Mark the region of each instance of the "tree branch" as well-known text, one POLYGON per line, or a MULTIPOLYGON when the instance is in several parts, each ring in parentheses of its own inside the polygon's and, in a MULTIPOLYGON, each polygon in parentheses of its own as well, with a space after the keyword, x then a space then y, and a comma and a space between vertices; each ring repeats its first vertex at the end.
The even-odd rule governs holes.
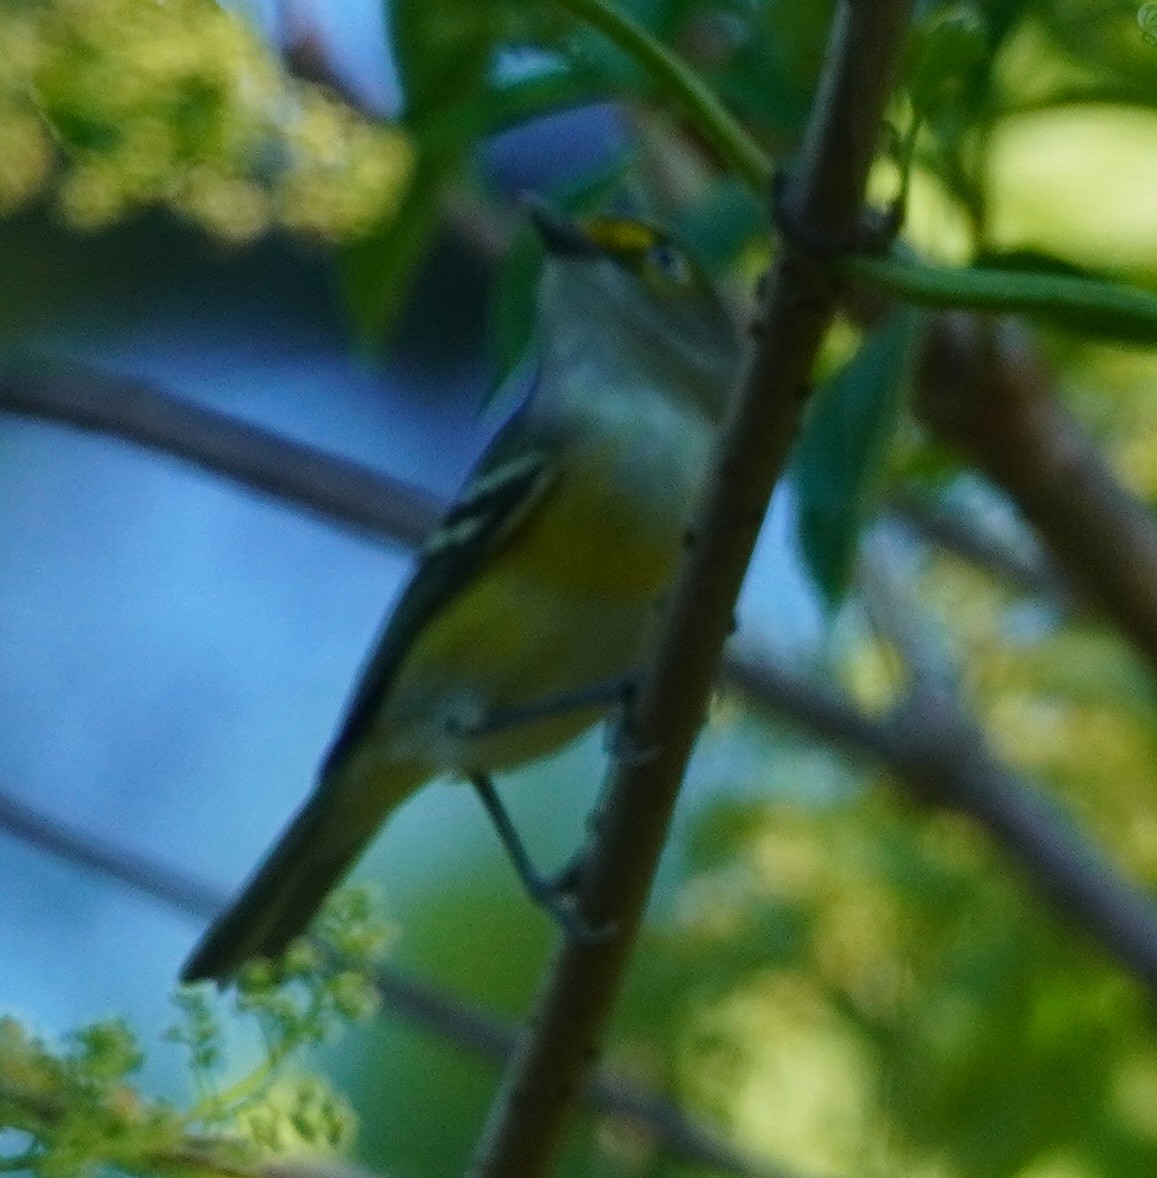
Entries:
POLYGON ((1082 594, 1121 630, 1157 672, 1157 524, 1148 508, 1123 488, 1110 471, 1092 440, 1056 399, 1052 381, 1028 340, 1011 325, 954 313, 940 317, 931 332, 922 367, 919 408, 926 421, 939 435, 960 448, 1012 498, 1082 594))
POLYGON ((1074 592, 1054 563, 1035 543, 1028 547, 1016 547, 1005 539, 994 535, 978 520, 967 514, 937 505, 921 496, 900 492, 889 497, 885 518, 930 541, 947 551, 989 572, 1017 591, 1046 599, 1067 611, 1079 609, 1074 592))
MULTIPOLYGON (((26 361, 0 372, 0 410, 58 422, 131 442, 170 458, 176 458, 228 479, 247 490, 269 495, 299 510, 309 511, 340 527, 368 533, 393 543, 417 546, 440 519, 447 504, 434 495, 411 484, 231 416, 197 406, 146 382, 129 380, 88 365, 26 361)), ((950 551, 995 573, 1018 589, 1071 603, 1072 593, 1048 560, 1002 545, 966 519, 931 506, 910 495, 898 495, 890 503, 890 516, 950 551)))
MULTIPOLYGON (((521 1045, 496 1100, 469 1173, 476 1178, 538 1178, 551 1170, 562 1146, 574 1101, 594 1057, 620 986, 684 771, 716 676, 735 601, 773 488, 796 430, 816 351, 834 312, 835 289, 811 259, 789 242, 770 274, 755 349, 721 439, 715 467, 672 594, 653 663, 626 711, 623 734, 634 753, 616 759, 608 799, 577 899, 579 916, 589 926, 610 931, 595 943, 570 942, 560 947, 521 1045)), ((793 215, 819 240, 851 240, 910 10, 905 0, 857 0, 837 6, 825 69, 805 141, 805 156, 793 215)))
POLYGON ((217 890, 148 856, 140 855, 114 842, 100 838, 54 818, 5 790, 0 789, 0 829, 35 848, 156 899, 167 906, 208 921, 225 908, 225 900, 217 890))
POLYGON ((418 545, 441 517, 441 504, 430 493, 351 461, 319 453, 315 448, 172 396, 147 383, 106 374, 93 367, 26 361, 7 364, 0 372, 0 410, 62 422, 76 427, 114 436, 185 461, 250 488, 290 502, 329 521, 410 545, 418 545))

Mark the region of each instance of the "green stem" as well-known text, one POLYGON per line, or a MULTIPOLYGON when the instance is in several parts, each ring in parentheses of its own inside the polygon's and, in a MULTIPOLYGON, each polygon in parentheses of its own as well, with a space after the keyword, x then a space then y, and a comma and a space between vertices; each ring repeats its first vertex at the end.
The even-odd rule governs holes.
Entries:
POLYGON ((291 1036, 280 1044, 267 1044, 267 1058, 252 1071, 221 1092, 215 1092, 199 1099, 185 1116, 185 1123, 190 1125, 210 1122, 224 1112, 232 1117, 253 1101, 264 1094, 280 1065, 299 1045, 299 1039, 291 1036))
POLYGON ((771 160, 761 146, 726 108, 713 90, 685 63, 671 52, 630 16, 606 0, 556 0, 557 4, 573 16, 599 31, 644 68, 654 81, 677 97, 690 119, 735 170, 762 196, 766 191, 773 173, 771 160))
POLYGON ((276 1069, 276 1063, 268 1058, 262 1064, 220 1093, 214 1093, 199 1099, 185 1115, 184 1120, 186 1125, 208 1124, 226 1114, 231 1116, 240 1108, 252 1101, 268 1084, 276 1069))
POLYGON ((973 269, 933 266, 898 257, 880 257, 862 254, 845 256, 836 264, 841 274, 915 304, 935 308, 960 308, 992 313, 1020 313, 1047 316, 1065 327, 1136 343, 1157 343, 1157 295, 1118 282, 1075 276, 977 268, 973 269))

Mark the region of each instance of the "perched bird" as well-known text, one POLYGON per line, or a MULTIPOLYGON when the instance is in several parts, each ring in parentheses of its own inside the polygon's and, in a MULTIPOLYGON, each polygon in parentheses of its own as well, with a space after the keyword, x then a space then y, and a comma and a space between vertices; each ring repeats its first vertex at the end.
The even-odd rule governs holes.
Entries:
POLYGON ((421 550, 417 567, 388 620, 320 774, 319 785, 232 905, 210 928, 182 969, 183 980, 228 979, 250 958, 278 956, 306 927, 325 898, 365 849, 391 811, 425 783, 445 774, 473 782, 535 897, 550 903, 549 890, 534 876, 488 776, 550 754, 604 717, 645 663, 660 604, 703 480, 713 437, 726 405, 741 352, 739 334, 703 271, 668 234, 638 221, 606 217, 575 223, 537 202, 528 208, 546 252, 537 295, 539 378, 528 400, 494 440, 449 513, 421 550))

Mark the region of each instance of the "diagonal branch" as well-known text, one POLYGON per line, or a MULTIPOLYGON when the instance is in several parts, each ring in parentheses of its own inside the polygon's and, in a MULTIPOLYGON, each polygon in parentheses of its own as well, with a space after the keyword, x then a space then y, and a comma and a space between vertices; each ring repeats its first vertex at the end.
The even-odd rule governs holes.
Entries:
MULTIPOLYGON (((797 428, 816 353, 835 310, 835 289, 813 260, 789 243, 771 272, 758 325, 757 344, 721 438, 714 469, 675 584, 652 663, 625 713, 624 738, 635 752, 617 759, 596 841, 577 897, 579 915, 587 926, 610 930, 601 941, 561 945, 520 1048, 495 1102, 469 1173, 475 1178, 538 1178, 551 1170, 562 1147, 573 1106, 598 1047, 620 987, 683 776, 716 674, 740 585, 774 486, 797 428)), ((804 158, 795 210, 800 222, 819 240, 850 241, 859 217, 863 189, 876 147, 909 12, 906 0, 859 0, 837 6, 824 72, 804 144, 804 158)))
POLYGON ((1149 894, 1126 879, 1112 862, 1080 833, 1041 787, 1001 763, 946 682, 923 681, 885 721, 870 720, 840 695, 783 667, 763 652, 748 646, 732 652, 727 664, 729 679, 749 693, 751 698, 849 752, 874 758, 916 793, 935 803, 957 809, 977 822, 1051 900, 1157 994, 1157 907, 1149 894))
POLYGON ((224 897, 207 884, 111 841, 100 838, 50 816, 41 809, 23 801, 7 790, 0 790, 0 829, 43 852, 74 864, 89 872, 111 879, 179 911, 188 913, 207 921, 215 916, 224 906, 224 897))
POLYGON ((1081 593, 1121 630, 1157 673, 1157 523, 1148 508, 1118 483, 1091 438, 1058 401, 1051 378, 1029 341, 1009 324, 954 313, 940 317, 932 331, 923 366, 919 407, 923 417, 940 436, 965 451, 1014 501, 1081 593))
POLYGON ((86 366, 24 361, 0 369, 0 410, 48 419, 120 438, 188 462, 336 522, 411 545, 419 544, 441 516, 440 503, 427 492, 348 460, 319 454, 317 449, 168 394, 149 384, 114 376, 86 366))
POLYGON ((1017 591, 1042 598, 1068 612, 1075 612, 1080 608, 1075 593, 1054 563, 1035 543, 1019 547, 1009 540, 995 535, 969 514, 933 503, 921 496, 901 491, 888 497, 886 518, 958 557, 985 570, 1017 591))

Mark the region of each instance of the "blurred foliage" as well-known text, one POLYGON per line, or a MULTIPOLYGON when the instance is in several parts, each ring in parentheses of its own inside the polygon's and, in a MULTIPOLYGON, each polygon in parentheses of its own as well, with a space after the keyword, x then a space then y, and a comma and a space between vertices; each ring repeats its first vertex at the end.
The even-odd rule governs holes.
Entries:
POLYGON ((274 227, 332 239, 358 232, 395 204, 411 164, 411 150, 403 133, 366 121, 321 87, 291 80, 278 56, 243 19, 208 0, 62 0, 45 4, 7 1, 0 8, 0 211, 10 212, 48 193, 68 225, 92 231, 153 204, 169 208, 227 242, 246 242, 274 227))
MULTIPOLYGON (((1036 894, 1029 879, 966 820, 878 788, 855 790, 841 801, 801 805, 791 778, 795 767, 771 757, 758 783, 759 800, 724 800, 705 809, 670 926, 641 959, 646 999, 665 1006, 670 1023, 653 1043, 665 1043, 671 1087, 752 1149, 804 1173, 1056 1174, 1142 1174, 1152 1167, 1157 1146, 1157 1038, 1150 995, 1036 894)), ((968 657, 970 697, 1004 759, 1052 786, 1081 826, 1134 878, 1157 884, 1156 829, 1147 797, 1156 753, 1157 700, 1149 677, 1109 634, 1087 624, 1061 625, 968 566, 940 557, 917 565, 919 600, 957 653, 968 657)), ((872 699, 884 692, 895 661, 872 653, 855 643, 855 690, 872 699)))
POLYGON ((102 1170, 128 1174, 245 1172, 265 1159, 288 1154, 330 1155, 348 1143, 355 1122, 348 1103, 319 1074, 289 1068, 303 1050, 330 1039, 348 1022, 367 1019, 377 1007, 372 973, 381 955, 386 931, 375 916, 364 889, 349 888, 332 896, 317 923, 314 942, 294 942, 280 964, 257 963, 242 976, 230 1012, 212 986, 181 987, 172 997, 179 1018, 163 1037, 188 1052, 189 1072, 199 1098, 186 1109, 144 1095, 136 1083, 145 1056, 132 1029, 120 1018, 82 1026, 55 1045, 30 1032, 13 1017, 0 1017, 0 1170, 34 1173, 42 1178, 69 1178, 102 1170), (259 1063, 239 1075, 228 1076, 231 1034, 244 1025, 258 1032, 265 1048, 259 1063), (322 969, 323 959, 340 961, 339 968, 322 969))
MULTIPOLYGON (((1157 1038, 1150 995, 1038 898, 1031 883, 962 818, 924 807, 831 751, 774 728, 730 764, 728 779, 688 822, 691 838, 676 848, 608 1048, 609 1061, 792 1174, 908 1174, 931 1178, 1089 1178, 1150 1174, 1157 1163, 1157 1038)), ((769 256, 763 194, 725 163, 731 126, 695 108, 679 85, 581 16, 590 4, 517 0, 393 0, 388 16, 405 102, 393 123, 350 108, 333 91, 297 80, 242 20, 204 0, 7 0, 0 9, 0 209, 44 201, 73 229, 95 230, 156 204, 235 244, 275 229, 330 242, 363 338, 379 342, 446 224, 474 242, 492 232, 513 244, 494 270, 490 361, 498 378, 518 365, 531 334, 534 245, 508 233, 509 203, 484 166, 484 137, 596 99, 616 101, 629 135, 594 152, 576 133, 575 167, 553 194, 579 211, 611 202, 676 224, 740 308, 769 256)), ((905 244, 938 261, 1151 284, 1157 274, 1157 20, 1149 0, 980 0, 921 4, 873 193, 880 202, 906 192, 905 244)), ((968 698, 1000 756, 1035 779, 1135 879, 1157 888, 1157 826, 1151 784, 1157 762, 1157 705, 1151 676, 1115 636, 1059 601, 1022 598, 985 571, 922 544, 896 544, 914 600, 963 674, 968 698)), ((912 421, 899 390, 899 347, 880 355, 880 334, 850 341, 806 426, 795 458, 806 509, 837 487, 836 507, 801 512, 800 541, 809 569, 837 603, 852 577, 856 540, 891 489, 915 489, 992 534, 1004 529, 1009 509, 912 421)), ((833 6, 770 0, 626 0, 614 9, 709 88, 744 135, 775 164, 790 163, 812 96, 833 6)), ((467 1063, 451 1044, 386 1024, 339 1061, 364 1118, 363 1159, 381 1169, 433 1178, 459 1172, 494 1083, 489 1065, 467 1063)), ((455 887, 421 898, 412 957, 458 992, 514 1014, 524 1008, 543 962, 539 927, 519 896, 497 903, 489 886, 463 870, 455 887)), ((1157 502, 1156 362, 1141 349, 1090 341, 1078 315, 1029 326, 1054 363, 1058 389, 1135 493, 1157 502)), ((854 598, 835 614, 817 660, 871 712, 897 691, 896 655, 864 625, 854 598)), ((567 1162, 567 1174, 697 1174, 637 1123, 593 1119, 567 1162)))

